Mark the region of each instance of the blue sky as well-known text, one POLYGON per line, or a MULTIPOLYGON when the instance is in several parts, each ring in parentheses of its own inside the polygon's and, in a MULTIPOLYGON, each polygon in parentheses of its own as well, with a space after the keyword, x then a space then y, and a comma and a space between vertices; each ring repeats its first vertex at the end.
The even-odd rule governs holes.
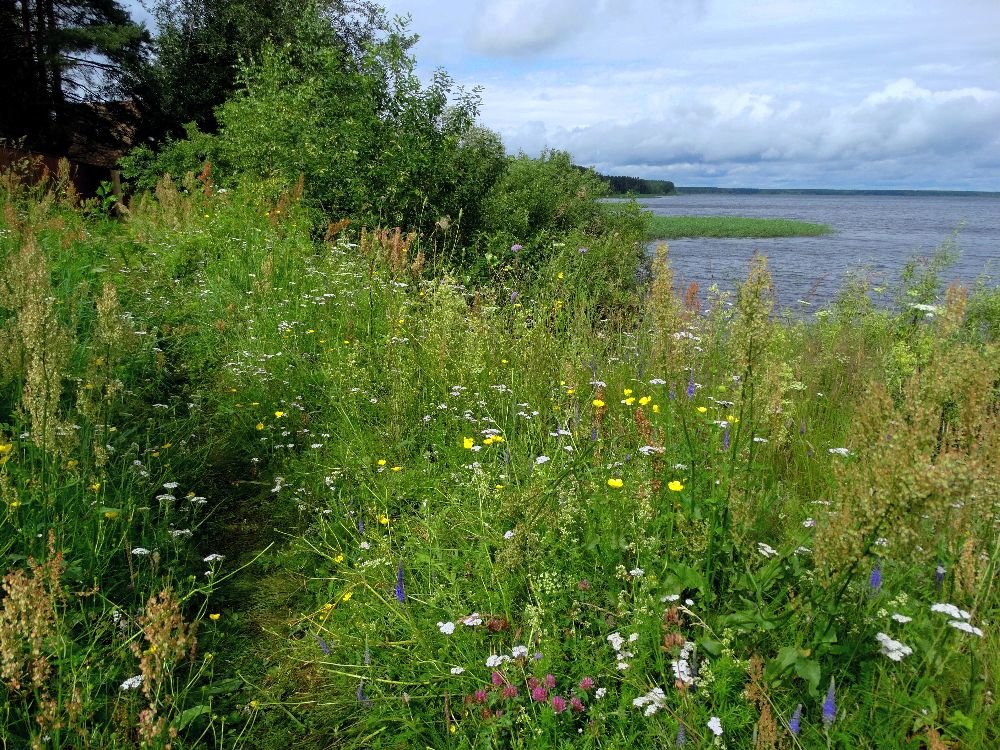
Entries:
POLYGON ((544 147, 569 150, 577 162, 607 173, 669 179, 678 184, 765 187, 922 188, 1000 190, 1000 0, 380 0, 390 14, 411 15, 411 30, 422 37, 414 51, 423 76, 442 66, 462 85, 483 88, 482 124, 500 133, 510 151, 536 154, 544 147))
POLYGON ((933 188, 1000 190, 1000 0, 382 0, 390 14, 412 15, 411 29, 422 37, 414 52, 424 74, 442 66, 464 86, 483 86, 482 124, 499 132, 510 150, 535 154, 545 146, 571 151, 576 161, 607 173, 672 179, 676 184, 762 187, 933 188))

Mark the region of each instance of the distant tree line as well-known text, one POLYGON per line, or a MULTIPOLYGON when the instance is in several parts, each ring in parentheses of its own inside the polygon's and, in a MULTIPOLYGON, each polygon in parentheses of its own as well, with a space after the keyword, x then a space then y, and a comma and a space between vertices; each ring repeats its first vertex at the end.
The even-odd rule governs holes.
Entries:
POLYGON ((675 186, 673 182, 666 180, 650 179, 627 176, 614 176, 600 175, 601 179, 608 182, 612 193, 617 194, 633 193, 639 195, 658 195, 671 194, 675 192, 675 186))

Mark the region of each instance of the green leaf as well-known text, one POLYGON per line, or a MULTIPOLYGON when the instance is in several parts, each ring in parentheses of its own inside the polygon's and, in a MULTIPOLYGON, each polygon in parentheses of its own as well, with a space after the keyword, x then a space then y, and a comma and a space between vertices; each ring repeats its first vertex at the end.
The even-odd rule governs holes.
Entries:
POLYGON ((177 722, 177 730, 184 730, 192 721, 198 717, 211 712, 210 706, 202 705, 198 705, 182 712, 177 722))
POLYGON ((807 682, 811 696, 817 694, 821 676, 821 670, 818 661, 810 659, 800 658, 795 663, 795 671, 797 675, 807 682))

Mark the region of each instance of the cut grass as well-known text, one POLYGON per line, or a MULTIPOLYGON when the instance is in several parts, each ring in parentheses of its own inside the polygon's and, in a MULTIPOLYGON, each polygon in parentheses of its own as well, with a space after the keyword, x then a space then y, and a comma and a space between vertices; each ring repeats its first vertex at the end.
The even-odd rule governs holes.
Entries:
POLYGON ((650 239, 670 239, 703 237, 714 238, 759 238, 821 236, 833 232, 832 228, 826 225, 787 219, 719 216, 654 216, 650 218, 649 235, 650 239))

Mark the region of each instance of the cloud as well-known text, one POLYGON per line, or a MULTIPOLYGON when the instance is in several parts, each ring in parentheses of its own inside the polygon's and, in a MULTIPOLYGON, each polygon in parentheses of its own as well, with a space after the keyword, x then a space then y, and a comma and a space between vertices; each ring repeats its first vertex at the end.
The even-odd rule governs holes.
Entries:
POLYGON ((592 19, 605 11, 606 1, 592 2, 583 7, 575 0, 491 0, 486 5, 468 36, 468 43, 473 50, 482 54, 497 56, 513 56, 525 54, 536 54, 556 46, 585 29, 592 19))
MULTIPOLYGON (((988 188, 996 183, 989 170, 978 167, 1000 160, 1000 137, 994 125, 1000 121, 1000 92, 979 88, 937 90, 921 87, 909 79, 899 79, 855 100, 832 106, 821 100, 806 100, 790 92, 759 93, 742 87, 673 87, 659 112, 642 112, 642 106, 629 106, 630 91, 617 88, 594 111, 618 111, 619 117, 594 118, 583 125, 553 125, 541 102, 529 93, 524 108, 536 115, 531 119, 499 128, 510 148, 535 153, 546 145, 570 151, 578 163, 595 165, 602 172, 698 180, 722 180, 721 184, 758 184, 755 180, 787 182, 789 176, 826 186, 833 176, 844 186, 858 186, 874 180, 896 180, 905 185, 917 166, 925 173, 923 181, 988 188)), ((561 107, 563 98, 543 85, 547 100, 561 107)), ((565 102, 577 101, 579 92, 565 93, 565 102)))

